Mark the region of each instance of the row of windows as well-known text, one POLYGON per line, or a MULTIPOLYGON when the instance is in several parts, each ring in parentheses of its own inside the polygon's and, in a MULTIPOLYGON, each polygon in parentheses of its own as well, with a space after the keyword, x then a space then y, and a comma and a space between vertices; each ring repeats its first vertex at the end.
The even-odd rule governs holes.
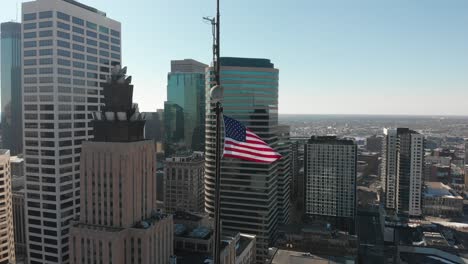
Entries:
MULTIPOLYGON (((86 22, 82 19, 75 17, 59 11, 57 11, 57 18, 64 21, 70 22, 70 17, 72 23, 79 26, 85 27, 85 23, 87 28, 98 31, 101 33, 110 34, 115 37, 120 37, 120 33, 119 31, 113 30, 101 25, 98 26, 98 25, 89 21, 86 21, 86 22)), ((38 15, 37 17, 37 13, 32 13, 24 14, 23 17, 23 21, 30 21, 38 19, 36 18, 43 19, 52 18, 53 16, 53 12, 51 11, 45 11, 43 12, 39 12, 39 16, 38 15)))
MULTIPOLYGON (((53 104, 25 104, 24 107, 25 111, 38 111, 36 110, 45 111, 54 111, 55 108, 53 104)), ((68 104, 60 105, 58 107, 59 112, 60 111, 72 111, 72 106, 68 104)), ((79 105, 74 105, 73 108, 75 112, 82 111, 86 111, 86 105, 81 105, 77 104, 79 105)), ((47 123, 43 123, 45 124, 41 124, 41 129, 54 129, 54 125, 53 123, 49 124, 47 123)), ((34 128, 38 128, 37 123, 27 123, 26 125, 25 123, 25 128, 29 129, 34 128)), ((96 105, 90 105, 87 107, 89 112, 90 111, 96 111, 98 110, 98 106, 96 105)))
MULTIPOLYGON (((24 48, 36 48, 39 44, 39 47, 52 46, 54 42, 50 39, 43 39, 45 40, 34 41, 36 40, 24 41, 23 44, 24 48)), ((98 47, 104 49, 109 49, 115 52, 120 52, 120 48, 117 46, 111 45, 101 42, 98 43, 96 40, 87 39, 87 44, 93 46, 98 47)), ((57 40, 57 46, 70 49, 71 47, 75 50, 85 52, 85 46, 76 43, 72 44, 68 41, 61 40, 57 40)), ((81 37, 75 38, 75 34, 73 40, 84 44, 84 40, 82 41, 81 37)), ((110 57, 116 58, 120 58, 120 55, 112 53, 110 57)), ((67 33, 58 33, 60 36, 68 39, 66 35, 62 35, 67 33)), ((88 49, 94 50, 94 48, 89 47, 88 49)), ((107 51, 102 51, 105 52, 107 51)))

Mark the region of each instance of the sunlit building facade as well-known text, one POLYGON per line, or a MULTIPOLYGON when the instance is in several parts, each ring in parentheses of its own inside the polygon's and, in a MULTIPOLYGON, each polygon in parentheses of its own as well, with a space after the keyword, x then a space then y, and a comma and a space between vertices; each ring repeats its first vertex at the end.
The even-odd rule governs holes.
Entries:
POLYGON ((194 60, 171 61, 171 71, 168 75, 167 94, 167 100, 165 103, 164 115, 166 144, 166 154, 170 156, 179 150, 185 150, 204 151, 204 133, 205 129, 204 125, 205 115, 205 74, 204 69, 208 66, 194 60))
POLYGON ((26 179, 26 226, 29 260, 31 264, 48 263, 69 263, 69 234, 70 222, 80 213, 80 185, 79 181, 81 142, 93 138, 92 122, 92 113, 99 110, 102 102, 102 87, 109 75, 112 65, 121 64, 121 24, 107 17, 105 13, 94 8, 72 0, 37 0, 22 3, 23 63, 23 112, 25 173, 26 179))
MULTIPOLYGON (((258 263, 262 263, 267 257, 269 245, 273 243, 277 236, 277 227, 279 223, 280 208, 278 204, 280 178, 279 173, 281 162, 275 162, 271 164, 257 163, 235 159, 223 158, 221 166, 221 216, 223 232, 239 232, 257 235, 257 248, 256 259, 258 263)), ((220 59, 221 67, 221 82, 224 89, 224 97, 223 102, 224 114, 241 122, 274 148, 278 148, 278 80, 279 70, 267 59, 235 58, 224 57, 220 59)), ((211 216, 214 212, 215 147, 215 116, 212 110, 213 105, 209 98, 209 89, 214 83, 213 67, 207 71, 206 95, 207 94, 206 123, 205 204, 206 210, 211 216)))

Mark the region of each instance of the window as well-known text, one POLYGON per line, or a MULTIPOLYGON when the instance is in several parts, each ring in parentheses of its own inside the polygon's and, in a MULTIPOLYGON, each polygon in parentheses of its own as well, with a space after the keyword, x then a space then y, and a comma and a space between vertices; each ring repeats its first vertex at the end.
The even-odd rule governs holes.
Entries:
POLYGON ((84 26, 84 20, 81 19, 76 17, 72 17, 72 22, 75 24, 79 25, 84 26))
POLYGON ((71 74, 71 70, 63 68, 58 68, 58 74, 65 75, 69 75, 71 74))
POLYGON ((82 77, 86 76, 85 75, 84 71, 82 71, 74 70, 73 72, 73 76, 82 77))
POLYGON ((26 50, 25 52, 24 50, 24 55, 25 57, 29 57, 36 56, 37 54, 36 50, 26 50))
POLYGON ((65 50, 59 49, 58 48, 57 53, 59 56, 67 57, 70 57, 70 52, 65 50))
POLYGON ((69 78, 62 77, 58 77, 58 83, 63 84, 71 84, 71 79, 69 78))
POLYGON ((52 55, 53 54, 53 50, 51 49, 43 49, 39 50, 39 55, 42 56, 52 55))
POLYGON ((57 23, 57 27, 61 29, 68 30, 70 30, 70 25, 67 24, 59 21, 57 23))
POLYGON ((109 56, 109 52, 103 50, 99 50, 101 51, 99 52, 101 56, 103 56, 108 57, 109 56))
POLYGON ((97 71, 98 69, 97 65, 91 64, 87 64, 87 68, 88 70, 92 70, 97 71))
POLYGON ((23 21, 26 21, 35 20, 37 17, 36 13, 27 13, 29 14, 24 14, 23 19, 23 21))
POLYGON ((39 74, 53 74, 53 68, 49 67, 47 68, 40 68, 39 70, 39 74))
POLYGON ((120 40, 115 38, 111 38, 111 41, 113 44, 120 45, 120 40))
POLYGON ((120 59, 120 55, 119 54, 111 53, 111 58, 118 59, 120 59))
POLYGON ((52 11, 42 11, 44 12, 39 12, 39 18, 41 19, 48 18, 52 18, 52 11))
POLYGON ((73 56, 74 59, 84 60, 84 55, 79 53, 75 53, 74 51, 73 56))
POLYGON ((97 33, 93 32, 94 31, 87 30, 86 34, 88 34, 86 35, 93 38, 97 38, 97 33))
POLYGON ((99 39, 107 42, 109 41, 109 37, 105 35, 99 34, 99 39))
POLYGON ((24 69, 24 74, 27 75, 33 75, 37 74, 37 69, 35 68, 31 68, 27 69, 24 69))
POLYGON ((116 46, 112 45, 111 48, 111 50, 116 52, 120 52, 120 48, 116 46))
POLYGON ((53 62, 52 58, 42 58, 39 60, 39 64, 42 65, 49 65, 53 63, 53 62))
POLYGON ((24 41, 24 48, 28 48, 35 47, 37 46, 37 42, 35 41, 24 41))
POLYGON ((23 36, 24 39, 35 38, 37 37, 36 32, 25 32, 23 36))
POLYGON ((84 38, 80 36, 74 35, 73 34, 72 39, 77 42, 84 43, 84 38))
POLYGON ((71 64, 70 60, 62 59, 58 59, 58 61, 57 61, 59 65, 66 66, 70 66, 71 64))
POLYGON ((72 30, 73 32, 81 34, 84 34, 84 30, 81 28, 74 26, 73 25, 72 30))
POLYGON ((87 50, 88 53, 97 54, 97 49, 88 47, 87 50))
POLYGON ((24 23, 23 25, 23 29, 25 30, 36 29, 36 23, 24 23))
POLYGON ((97 62, 97 57, 88 55, 87 57, 87 61, 92 62, 97 62))
POLYGON ((40 40, 39 42, 39 46, 52 46, 53 43, 51 39, 46 39, 48 40, 40 40))
POLYGON ((25 59, 24 62, 24 66, 29 66, 36 65, 37 63, 36 59, 25 59))
POLYGON ((109 49, 109 45, 105 43, 101 42, 100 41, 100 46, 99 44, 100 48, 109 49))
POLYGON ((96 40, 88 39, 87 38, 87 43, 88 45, 97 46, 97 41, 96 40))
POLYGON ((84 50, 85 50, 83 45, 75 44, 73 44, 73 49, 75 50, 84 52, 84 50))
POLYGON ((73 67, 80 68, 85 68, 85 64, 81 62, 78 62, 74 61, 73 63, 73 67))
POLYGON ((87 21, 86 20, 86 24, 87 28, 88 28, 92 29, 97 30, 97 25, 94 23, 87 21))
POLYGON ((53 24, 52 21, 42 21, 44 22, 39 22, 39 28, 45 28, 52 27, 53 24))
POLYGON ((48 37, 52 36, 52 30, 46 30, 44 31, 40 31, 39 33, 39 37, 48 37))
POLYGON ((57 31, 57 37, 63 38, 66 39, 70 39, 70 34, 65 32, 59 31, 57 31))
POLYGON ((57 39, 57 44, 59 47, 70 48, 70 43, 66 41, 58 40, 57 39))
POLYGON ((117 31, 111 29, 111 35, 115 37, 120 37, 120 33, 121 32, 117 31))
POLYGON ((99 32, 107 34, 109 34, 109 29, 108 28, 103 26, 99 26, 99 32))
POLYGON ((58 11, 57 14, 57 18, 60 19, 67 21, 70 21, 70 16, 64 13, 58 11))

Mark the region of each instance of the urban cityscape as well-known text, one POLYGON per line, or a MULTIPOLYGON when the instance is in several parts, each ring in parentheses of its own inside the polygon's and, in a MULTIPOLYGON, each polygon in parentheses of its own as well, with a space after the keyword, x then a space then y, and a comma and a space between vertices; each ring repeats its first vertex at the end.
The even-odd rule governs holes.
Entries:
MULTIPOLYGON (((232 56, 223 50, 223 1, 211 0, 217 12, 187 23, 202 23, 208 32, 204 57, 213 56, 208 60, 199 60, 200 55, 177 57, 165 61, 164 95, 142 99, 141 94, 154 95, 136 81, 140 72, 128 65, 123 56, 140 47, 127 45, 127 17, 110 16, 110 11, 97 9, 90 0, 31 0, 18 2, 14 21, 0 21, 1 101, 0 150, 0 264, 243 264, 404 263, 459 264, 468 263, 468 108, 463 104, 464 114, 449 115, 443 109, 454 103, 441 100, 438 105, 428 105, 426 114, 417 111, 402 115, 399 109, 384 115, 378 111, 337 113, 336 91, 330 91, 330 109, 322 109, 328 102, 319 102, 283 85, 283 76, 292 73, 278 56, 232 56), (283 104, 294 110, 299 101, 319 105, 320 111, 299 112, 283 111, 283 104), (290 96, 305 97, 291 103, 290 96)), ((382 105, 398 108, 408 100, 389 97, 382 105)), ((456 98, 464 96, 447 88, 443 91, 456 98)), ((357 105, 367 104, 364 95, 361 101, 348 102, 357 105)), ((422 92, 415 106, 426 100, 422 92)), ((184 45, 190 46, 190 39, 180 39, 184 45)), ((325 88, 316 95, 323 99, 325 88)))

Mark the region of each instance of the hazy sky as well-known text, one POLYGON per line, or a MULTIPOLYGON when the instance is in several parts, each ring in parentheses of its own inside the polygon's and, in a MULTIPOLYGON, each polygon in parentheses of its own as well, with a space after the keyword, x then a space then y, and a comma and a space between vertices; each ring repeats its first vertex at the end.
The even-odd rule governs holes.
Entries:
MULTIPOLYGON (((280 71, 280 113, 343 114, 447 114, 468 115, 468 0, 306 0, 221 0, 221 56, 229 56, 269 58, 280 71)), ((215 0, 82 0, 81 2, 95 7, 106 12, 108 16, 122 22, 123 62, 128 68, 135 86, 135 101, 139 103, 141 110, 150 111, 161 108, 166 97, 166 81, 171 59, 192 58, 207 63, 211 61, 211 26, 202 21, 202 16, 215 16, 215 0)), ((0 21, 8 21, 15 18, 16 0, 1 0, 0 21)))

